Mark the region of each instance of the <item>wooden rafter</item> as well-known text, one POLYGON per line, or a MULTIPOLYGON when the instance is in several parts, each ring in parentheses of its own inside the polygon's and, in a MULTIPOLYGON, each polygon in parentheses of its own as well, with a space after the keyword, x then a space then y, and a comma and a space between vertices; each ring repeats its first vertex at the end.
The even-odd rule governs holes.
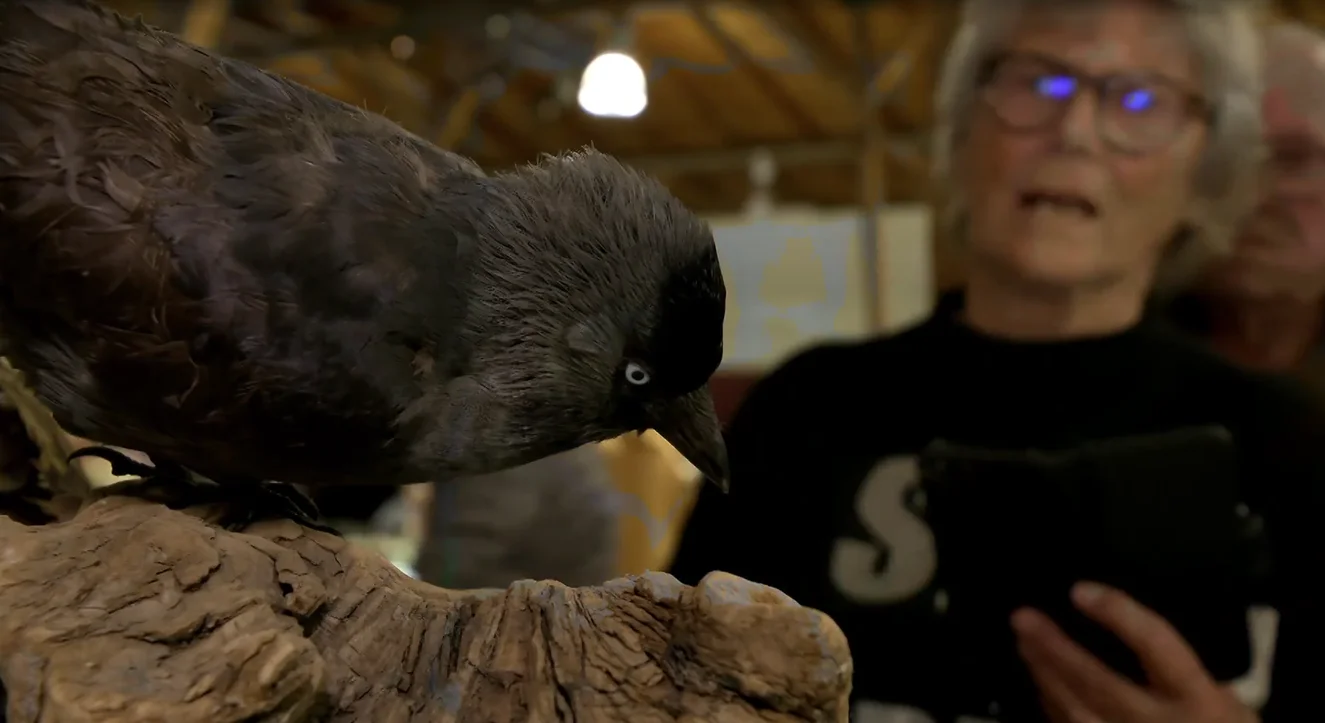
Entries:
POLYGON ((344 101, 353 103, 357 103, 355 87, 336 72, 323 54, 304 52, 269 58, 261 65, 267 70, 290 78, 300 83, 344 101))
MULTIPOLYGON (((886 113, 879 109, 866 123, 888 118, 888 136, 869 153, 892 174, 886 196, 893 200, 921 198, 928 144, 924 134, 913 131, 927 124, 922 86, 931 82, 931 16, 891 13, 893 18, 912 17, 902 32, 880 33, 879 58, 859 65, 845 39, 834 39, 832 17, 820 18, 809 0, 743 0, 748 17, 724 17, 705 0, 686 0, 648 18, 654 48, 635 47, 637 56, 693 56, 695 39, 718 44, 726 64, 768 103, 798 139, 770 143, 727 105, 708 102, 709 81, 704 73, 680 73, 657 86, 657 105, 636 122, 599 121, 572 110, 556 120, 533 121, 533 109, 555 94, 558 76, 575 70, 553 64, 520 71, 522 59, 505 55, 510 48, 484 39, 470 19, 480 24, 484 17, 465 10, 424 13, 402 7, 403 16, 375 18, 341 29, 339 20, 318 12, 315 17, 327 29, 304 37, 274 37, 262 42, 245 38, 230 51, 369 110, 383 112, 437 144, 470 155, 493 170, 532 160, 539 154, 591 143, 648 172, 663 177, 679 196, 708 210, 738 206, 745 191, 744 174, 754 153, 769 150, 780 168, 802 168, 806 174, 784 174, 778 193, 790 202, 847 203, 864 194, 851 194, 850 170, 861 162, 863 139, 851 113, 832 123, 812 112, 818 104, 835 107, 840 115, 894 97, 886 113), (801 64, 815 82, 794 93, 781 71, 762 61, 756 35, 779 37, 801 64), (386 48, 394 34, 401 31, 416 41, 417 50, 389 59, 386 48), (494 101, 478 81, 496 74, 509 78, 505 96, 494 101), (391 63, 427 80, 415 85, 379 66, 391 63), (312 53, 278 53, 278 49, 302 45, 317 48, 312 53), (692 23, 690 32, 679 32, 674 23, 692 23)), ((598 16, 577 14, 560 0, 524 10, 552 22, 565 18, 583 26, 598 16)), ((237 16, 225 33, 227 43, 238 43, 237 16)), ((272 5, 298 0, 264 0, 272 5)), ((939 43, 948 26, 940 23, 939 43)), ((180 12, 170 24, 179 29, 180 12)))
POLYGON ((181 36, 185 40, 203 48, 213 49, 219 45, 232 10, 230 0, 192 0, 185 14, 181 36))
MULTIPOLYGON (((466 100, 466 93, 472 91, 466 103, 472 103, 471 110, 459 109, 470 114, 470 127, 456 141, 454 146, 443 146, 454 148, 462 144, 471 129, 476 127, 483 135, 505 151, 504 155, 526 161, 536 155, 539 149, 533 146, 520 134, 507 127, 493 112, 486 112, 481 94, 477 90, 477 83, 472 83, 468 86, 460 86, 433 73, 432 78, 432 90, 439 98, 454 97, 460 100, 466 100)), ((533 100, 525 99, 522 105, 531 109, 534 105, 533 100)), ((508 85, 507 93, 517 92, 512 83, 508 85)), ((446 130, 439 130, 436 135, 444 140, 446 130)), ((457 102, 450 107, 453 114, 461 104, 457 102)), ((444 128, 452 120, 448 119, 439 124, 444 128)), ((411 64, 418 72, 422 70, 411 64)))
MULTIPOLYGON (((780 167, 827 165, 850 165, 860 161, 861 143, 858 137, 825 140, 726 147, 720 150, 714 150, 646 155, 622 156, 622 161, 647 172, 659 175, 670 175, 688 173, 721 173, 746 168, 753 153, 769 152, 780 167)), ((920 170, 927 168, 924 152, 930 141, 925 133, 911 136, 891 136, 886 140, 891 161, 920 170)))
POLYGON ((942 24, 940 10, 936 9, 920 12, 920 19, 914 32, 909 33, 905 42, 893 52, 890 58, 878 68, 869 81, 869 92, 873 100, 880 105, 885 105, 899 87, 925 58, 927 52, 938 40, 942 24))
POLYGON ((687 6, 691 14, 702 30, 722 48, 729 61, 736 65, 782 113, 793 120, 802 135, 817 136, 823 134, 818 124, 764 68, 760 66, 746 50, 719 25, 707 4, 698 0, 689 0, 687 6))
POLYGON ((779 34, 795 45, 826 78, 826 85, 845 98, 855 99, 858 95, 858 89, 865 79, 849 58, 834 49, 824 37, 821 30, 806 14, 803 8, 794 0, 767 0, 751 5, 752 9, 762 14, 779 34))
POLYGON ((442 148, 449 150, 455 150, 469 134, 473 128, 481 100, 480 92, 472 86, 462 91, 452 104, 447 114, 441 130, 436 139, 436 143, 442 148))

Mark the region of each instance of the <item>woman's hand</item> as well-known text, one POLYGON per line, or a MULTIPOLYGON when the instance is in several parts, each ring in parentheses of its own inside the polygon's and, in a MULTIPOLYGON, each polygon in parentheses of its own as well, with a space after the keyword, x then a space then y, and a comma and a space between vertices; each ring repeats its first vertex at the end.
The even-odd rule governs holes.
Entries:
POLYGON ((1026 607, 1015 612, 1012 618, 1020 652, 1036 682, 1049 717, 1056 723, 1257 723, 1260 717, 1237 700, 1228 689, 1212 679, 1191 647, 1167 621, 1119 590, 1091 583, 1080 583, 1072 590, 1073 601, 1082 612, 1112 631, 1137 654, 1151 684, 1145 688, 1112 670, 1070 638, 1044 614, 1026 607))

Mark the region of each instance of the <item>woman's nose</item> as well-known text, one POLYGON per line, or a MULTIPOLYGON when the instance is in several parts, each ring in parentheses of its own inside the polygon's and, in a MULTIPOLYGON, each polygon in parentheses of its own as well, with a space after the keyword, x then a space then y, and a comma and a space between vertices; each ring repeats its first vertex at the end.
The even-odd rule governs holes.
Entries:
POLYGON ((1098 100, 1093 92, 1077 92, 1067 103, 1067 107, 1061 117, 1057 130, 1063 150, 1093 153, 1099 152, 1102 148, 1102 143, 1099 125, 1098 100))

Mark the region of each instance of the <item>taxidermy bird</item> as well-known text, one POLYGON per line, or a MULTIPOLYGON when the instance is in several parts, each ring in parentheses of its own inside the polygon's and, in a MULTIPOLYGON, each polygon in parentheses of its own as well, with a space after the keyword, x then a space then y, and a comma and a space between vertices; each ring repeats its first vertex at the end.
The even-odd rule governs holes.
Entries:
POLYGON ((721 360, 725 289, 710 230, 657 182, 594 150, 552 157, 517 171, 492 175, 383 119, 241 62, 226 59, 82 0, 0 0, 0 335, 7 355, 65 429, 98 442, 146 451, 157 465, 187 470, 223 488, 265 479, 307 485, 412 483, 494 471, 633 430, 657 429, 710 479, 726 484, 725 450, 706 382, 721 360))

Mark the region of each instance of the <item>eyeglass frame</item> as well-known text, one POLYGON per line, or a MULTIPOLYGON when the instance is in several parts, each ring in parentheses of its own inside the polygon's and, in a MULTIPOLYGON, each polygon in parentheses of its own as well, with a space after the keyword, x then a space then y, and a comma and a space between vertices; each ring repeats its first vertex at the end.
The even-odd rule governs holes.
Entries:
POLYGON ((981 66, 976 83, 982 101, 1002 124, 1015 132, 1030 132, 1041 131, 1061 122, 1082 92, 1086 90, 1094 94, 1096 119, 1100 137, 1112 150, 1128 155, 1141 156, 1156 153, 1171 145, 1180 135, 1186 121, 1195 120, 1209 126, 1216 120, 1216 110, 1204 96, 1182 87, 1180 83, 1156 73, 1132 72, 1098 75, 1087 73, 1062 60, 1041 53, 1005 51, 991 55, 981 66), (1170 136, 1163 141, 1147 147, 1128 147, 1106 132, 1109 126, 1101 116, 1110 106, 1103 101, 1120 82, 1165 87, 1175 92, 1181 101, 1181 120, 1176 123, 1170 136), (1072 77, 1078 84, 1069 98, 1052 102, 1054 112, 1046 113, 1045 118, 1037 123, 1020 125, 1007 120, 1006 113, 1000 112, 991 92, 1000 69, 1016 59, 1041 64, 1051 74, 1072 77))

